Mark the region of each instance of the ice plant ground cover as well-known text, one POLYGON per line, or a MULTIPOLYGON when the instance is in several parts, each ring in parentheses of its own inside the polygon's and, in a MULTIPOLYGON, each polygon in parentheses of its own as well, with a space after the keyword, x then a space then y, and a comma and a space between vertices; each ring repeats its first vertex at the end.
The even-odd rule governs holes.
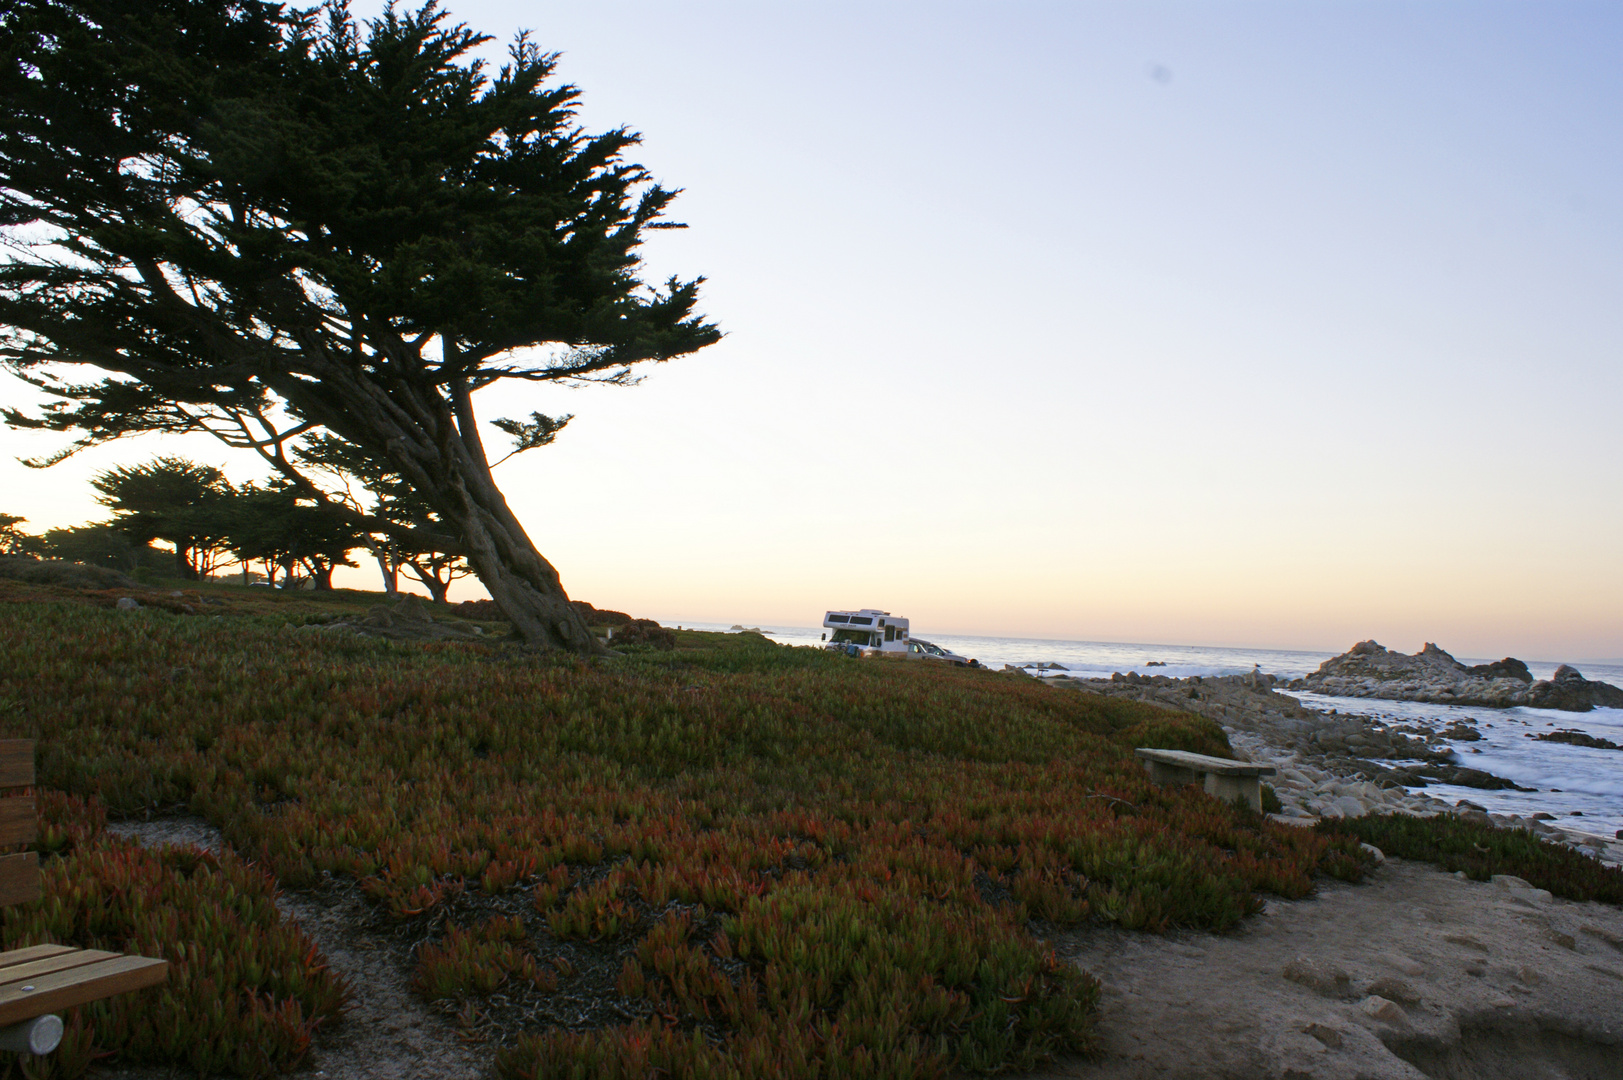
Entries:
POLYGON ((1326 819, 1316 827, 1326 835, 1353 836, 1397 857, 1434 863, 1449 872, 1463 872, 1473 880, 1486 881, 1498 874, 1510 874, 1566 899, 1623 905, 1623 867, 1605 865, 1595 858, 1559 844, 1550 843, 1527 829, 1504 829, 1455 817, 1422 819, 1400 815, 1381 815, 1350 819, 1326 819))
POLYGON ((36 738, 46 810, 47 898, 4 912, 6 945, 48 939, 161 951, 177 963, 169 989, 84 1010, 82 1052, 254 1075, 293 1068, 316 1025, 336 1020, 345 990, 295 930, 277 922, 271 890, 361 888, 380 918, 418 933, 414 986, 426 999, 453 1002, 506 1077, 895 1077, 985 1073, 1088 1047, 1096 982, 1044 948, 1043 933, 1096 920, 1144 931, 1229 928, 1261 906, 1261 894, 1302 897, 1322 871, 1356 879, 1364 865, 1356 840, 1282 827, 1192 790, 1152 787, 1131 752, 1143 744, 1227 754, 1222 729, 1196 716, 1046 686, 1019 675, 851 660, 746 635, 678 634, 678 648, 587 664, 501 644, 394 643, 318 628, 378 598, 205 586, 138 611, 111 610, 114 595, 0 580, 0 735, 36 738), (100 815, 197 813, 221 828, 235 855, 144 851, 99 833, 100 815))

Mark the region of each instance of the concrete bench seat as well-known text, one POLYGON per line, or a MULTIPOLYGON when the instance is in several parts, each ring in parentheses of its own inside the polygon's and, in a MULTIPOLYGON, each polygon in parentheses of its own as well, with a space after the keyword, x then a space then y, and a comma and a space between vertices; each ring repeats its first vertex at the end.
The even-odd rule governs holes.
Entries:
POLYGON ((1275 776, 1277 769, 1269 766, 1225 759, 1184 751, 1149 748, 1138 748, 1135 752, 1156 784, 1199 784, 1209 794, 1228 802, 1242 799, 1255 811, 1261 813, 1260 776, 1275 776))

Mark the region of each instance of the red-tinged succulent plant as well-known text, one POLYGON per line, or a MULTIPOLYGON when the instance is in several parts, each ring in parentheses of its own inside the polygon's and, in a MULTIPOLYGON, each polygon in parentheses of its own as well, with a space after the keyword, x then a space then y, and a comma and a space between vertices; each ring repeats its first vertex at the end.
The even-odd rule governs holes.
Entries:
POLYGON ((228 854, 218 856, 188 848, 149 849, 99 833, 100 810, 77 799, 48 793, 40 802, 42 823, 75 835, 69 854, 42 862, 43 899, 0 910, 5 948, 50 942, 165 957, 171 966, 168 980, 162 987, 107 999, 74 1011, 54 1075, 77 1076, 91 1060, 113 1052, 124 1062, 180 1064, 202 1076, 228 1071, 253 1078, 290 1070, 302 1060, 317 1026, 337 1020, 350 990, 324 966, 313 944, 294 926, 284 922, 274 902, 276 884, 265 872, 228 854))
POLYGON ((451 999, 459 1000, 490 995, 510 977, 515 977, 545 991, 556 989, 557 974, 541 967, 533 955, 518 943, 527 939, 522 922, 513 918, 495 917, 470 930, 452 926, 438 942, 425 944, 419 950, 413 987, 430 1000, 451 999))
MULTIPOLYGON (((1044 951, 1025 923, 1112 920, 1131 929, 1228 928, 1257 908, 1259 891, 1301 896, 1324 867, 1357 874, 1356 841, 1282 829, 1198 793, 1152 787, 1129 749, 1141 737, 1228 752, 1215 725, 1179 713, 968 672, 843 663, 814 651, 687 635, 676 652, 639 654, 608 665, 553 664, 483 646, 425 646, 287 633, 271 602, 217 623, 154 611, 138 627, 108 611, 38 599, 0 606, 0 631, 27 731, 39 740, 41 782, 126 815, 185 802, 287 889, 357 881, 382 912, 430 934, 417 959, 420 993, 460 998, 480 1024, 501 1024, 501 997, 546 993, 557 978, 654 1014, 631 1027, 526 1036, 499 1057, 504 1075, 867 1075, 939 1075, 949 1069, 995 1071, 1087 1044, 1092 983, 1044 951)), ((192 1042, 143 1058, 234 1069, 229 1031, 260 1030, 283 1063, 296 1053, 287 1001, 309 1022, 328 1015, 317 958, 289 951, 267 923, 235 933, 256 944, 212 991, 237 1003, 192 1042)), ((170 866, 249 928, 273 917, 274 906, 222 860, 170 866)), ((105 919, 139 925, 192 966, 191 944, 218 936, 135 888, 105 919)), ((79 876, 53 879, 40 917, 91 920, 102 893, 79 876)), ((57 814, 45 840, 76 859, 97 851, 91 803, 57 814)), ((142 878, 115 858, 100 871, 109 881, 142 878)), ((132 1027, 103 1046, 141 1045, 132 1027)))

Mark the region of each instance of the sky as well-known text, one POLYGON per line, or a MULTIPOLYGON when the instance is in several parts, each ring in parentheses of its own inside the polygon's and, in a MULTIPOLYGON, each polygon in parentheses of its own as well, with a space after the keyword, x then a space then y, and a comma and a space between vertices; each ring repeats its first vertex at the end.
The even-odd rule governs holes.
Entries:
MULTIPOLYGON (((481 417, 574 412, 559 442, 501 465, 496 479, 572 597, 668 622, 817 625, 825 608, 878 606, 928 632, 1335 650, 1369 637, 1409 652, 1432 640, 1461 656, 1575 659, 1623 657, 1623 363, 1623 8, 1613 3, 590 3, 448 2, 454 17, 501 40, 529 28, 584 94, 580 120, 589 131, 625 125, 644 134, 636 159, 682 193, 671 214, 690 228, 657 234, 646 249, 647 278, 706 276, 701 309, 728 334, 719 345, 657 367, 635 388, 503 387, 482 393, 481 417)), ((87 477, 112 465, 178 451, 222 466, 237 481, 264 475, 251 460, 204 441, 145 439, 102 447, 42 473, 13 460, 56 448, 61 437, 0 430, 0 507, 39 529, 98 517, 87 477)), ((376 570, 361 568, 339 582, 376 589, 376 570)), ((28 401, 26 387, 6 382, 0 400, 28 401)))

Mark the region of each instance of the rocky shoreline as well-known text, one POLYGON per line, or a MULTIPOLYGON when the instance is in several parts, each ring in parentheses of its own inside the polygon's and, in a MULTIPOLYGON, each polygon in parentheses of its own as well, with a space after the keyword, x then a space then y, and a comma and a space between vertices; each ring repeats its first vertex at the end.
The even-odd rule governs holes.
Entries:
POLYGON ((1282 805, 1276 819, 1310 826, 1321 818, 1395 812, 1425 816, 1446 812, 1509 828, 1523 828, 1590 853, 1609 863, 1623 864, 1623 838, 1600 837, 1546 813, 1526 816, 1492 814, 1468 800, 1446 801, 1427 794, 1423 785, 1433 782, 1491 790, 1517 787, 1509 781, 1462 764, 1452 744, 1480 738, 1470 722, 1381 724, 1372 719, 1316 710, 1280 690, 1287 685, 1272 675, 1167 677, 1117 674, 1108 679, 1081 679, 1057 674, 1044 681, 1086 692, 1143 701, 1204 715, 1222 725, 1239 757, 1278 769, 1272 783, 1282 805))

